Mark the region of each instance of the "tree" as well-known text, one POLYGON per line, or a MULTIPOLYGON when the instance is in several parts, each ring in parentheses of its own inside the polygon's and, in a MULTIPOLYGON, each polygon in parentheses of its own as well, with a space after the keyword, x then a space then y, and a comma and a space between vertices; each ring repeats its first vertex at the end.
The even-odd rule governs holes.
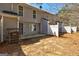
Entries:
MULTIPOLYGON (((78 15, 74 13, 77 12, 77 11, 73 9, 74 7, 74 4, 69 5, 71 4, 67 4, 59 11, 58 16, 62 22, 64 22, 65 25, 70 25, 71 23, 72 26, 76 26, 74 25, 78 26, 78 21, 76 20, 79 20, 75 18, 77 18, 76 15, 78 15)), ((76 7, 75 8, 77 8, 77 5, 75 3, 76 7)), ((79 5, 78 6, 79 8, 79 5)))

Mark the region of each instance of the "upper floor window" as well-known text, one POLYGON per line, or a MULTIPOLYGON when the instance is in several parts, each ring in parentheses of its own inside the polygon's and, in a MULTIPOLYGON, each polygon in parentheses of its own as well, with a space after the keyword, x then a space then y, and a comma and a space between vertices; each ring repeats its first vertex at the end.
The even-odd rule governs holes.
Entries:
POLYGON ((36 16, 36 12, 37 11, 33 10, 33 17, 35 20, 36 16))
POLYGON ((19 15, 22 16, 23 16, 23 7, 21 6, 19 6, 19 15))

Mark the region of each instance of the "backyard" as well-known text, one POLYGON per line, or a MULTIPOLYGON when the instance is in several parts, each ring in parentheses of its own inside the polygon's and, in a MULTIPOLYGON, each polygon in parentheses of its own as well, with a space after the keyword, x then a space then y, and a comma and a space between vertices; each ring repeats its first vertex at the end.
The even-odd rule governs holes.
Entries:
POLYGON ((31 56, 79 56, 79 31, 78 33, 66 34, 62 35, 61 37, 49 36, 45 36, 37 38, 27 39, 25 39, 23 40, 18 43, 14 43, 10 44, 5 43, 0 45, 0 55, 10 55, 17 56, 15 55, 20 55, 24 56, 22 55, 31 56))

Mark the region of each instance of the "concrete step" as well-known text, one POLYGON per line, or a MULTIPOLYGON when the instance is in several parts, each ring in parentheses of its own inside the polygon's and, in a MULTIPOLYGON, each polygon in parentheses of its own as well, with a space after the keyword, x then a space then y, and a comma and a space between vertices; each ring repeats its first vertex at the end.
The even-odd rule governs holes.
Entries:
POLYGON ((27 36, 23 36, 19 39, 25 39, 34 38, 44 36, 47 34, 36 34, 38 35, 33 35, 27 36))

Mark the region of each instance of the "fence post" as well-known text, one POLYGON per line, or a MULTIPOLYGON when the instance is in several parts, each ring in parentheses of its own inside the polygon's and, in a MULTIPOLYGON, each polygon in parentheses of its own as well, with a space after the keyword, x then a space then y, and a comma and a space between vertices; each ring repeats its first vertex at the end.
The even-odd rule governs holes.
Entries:
POLYGON ((72 33, 71 23, 70 26, 70 33, 72 33))
POLYGON ((59 22, 57 22, 57 27, 56 36, 59 37, 59 22))

